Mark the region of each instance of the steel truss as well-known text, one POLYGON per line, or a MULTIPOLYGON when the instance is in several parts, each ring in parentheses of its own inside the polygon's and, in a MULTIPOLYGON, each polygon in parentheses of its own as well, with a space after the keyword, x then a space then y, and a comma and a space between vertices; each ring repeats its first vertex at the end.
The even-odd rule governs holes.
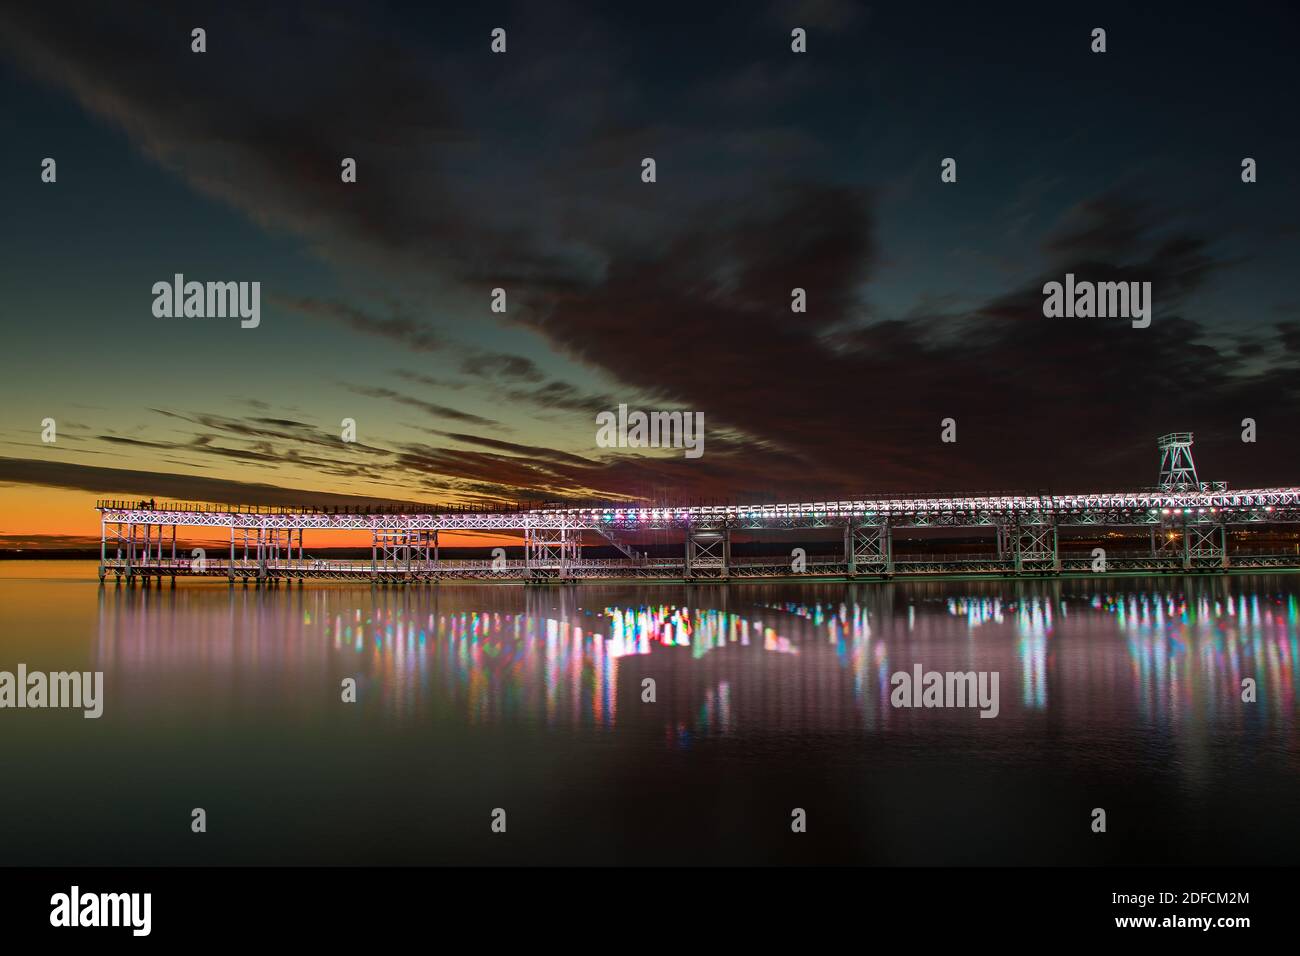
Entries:
POLYGON ((1164 434, 1158 438, 1157 444, 1161 454, 1159 485, 1163 490, 1174 490, 1199 489, 1200 485, 1191 451, 1194 436, 1189 432, 1164 434))
POLYGON ((892 533, 888 520, 872 524, 861 524, 851 523, 845 526, 847 573, 852 574, 890 574, 894 571, 892 545, 892 533))
POLYGON ((101 557, 98 574, 101 582, 111 568, 119 577, 124 575, 129 578, 176 561, 176 540, 177 526, 176 522, 160 523, 121 521, 106 514, 101 517, 101 557), (116 551, 114 560, 107 557, 110 546, 116 551))
POLYGON ((728 577, 731 554, 731 543, 730 528, 693 528, 688 530, 686 540, 684 574, 685 578, 713 577, 722 578, 728 577))
POLYGON ((571 569, 581 563, 581 532, 571 528, 563 527, 556 529, 543 527, 525 529, 525 565, 532 578, 571 578, 571 569))
POLYGON ((1224 568, 1228 565, 1226 528, 1220 523, 1206 522, 1188 523, 1184 528, 1183 537, 1183 566, 1189 569, 1199 567, 1224 568))
POLYGON ((372 532, 372 574, 383 578, 394 577, 402 579, 413 577, 422 579, 430 577, 436 568, 438 547, 437 532, 426 529, 399 528, 395 529, 377 529, 372 532))
POLYGON ((298 553, 301 561, 301 529, 279 527, 239 526, 230 527, 230 558, 227 575, 232 579, 238 576, 254 576, 260 580, 273 576, 271 572, 281 568, 284 564, 293 560, 293 544, 294 530, 298 531, 298 553))
POLYGON ((1058 552, 1058 536, 1056 524, 1050 517, 1041 516, 1016 524, 1011 534, 1014 553, 1014 564, 1016 573, 1038 571, 1058 572, 1061 568, 1058 552))
POLYGON ((253 513, 212 506, 212 510, 166 505, 154 510, 125 507, 106 501, 98 505, 106 523, 234 528, 239 527, 328 530, 412 529, 461 531, 590 530, 625 532, 670 529, 769 530, 842 527, 851 522, 872 523, 887 519, 892 527, 995 527, 1049 514, 1059 526, 1156 526, 1180 516, 1210 516, 1229 524, 1300 523, 1300 488, 1273 488, 1235 491, 1129 492, 1088 495, 1038 496, 989 496, 839 501, 773 505, 627 509, 555 508, 513 512, 375 514, 296 511, 253 513))
POLYGON ((996 554, 1000 558, 1005 558, 1009 560, 1014 550, 1012 530, 1011 525, 1004 521, 998 521, 995 527, 996 554))
MULTIPOLYGON (((786 576, 791 570, 785 558, 732 560, 732 533, 795 529, 843 529, 843 560, 810 562, 804 572, 810 576, 951 573, 1052 573, 1087 569, 1083 558, 1059 554, 1058 530, 1063 527, 1150 528, 1150 554, 1108 558, 1107 569, 1220 571, 1228 567, 1228 528, 1300 523, 1300 487, 1283 487, 1229 491, 1222 482, 1199 482, 1191 455, 1191 433, 1170 433, 1160 439, 1160 487, 1135 491, 1069 495, 1016 494, 870 498, 747 505, 631 507, 553 507, 511 511, 382 513, 302 508, 263 509, 214 505, 170 504, 144 509, 137 502, 101 501, 101 581, 110 572, 121 577, 205 574, 261 581, 310 577, 388 581, 466 578, 541 580, 615 577, 683 579, 786 576), (896 560, 891 537, 895 528, 992 528, 996 554, 953 561, 918 557, 896 560), (523 534, 523 561, 439 561, 439 531, 481 531, 523 534), (303 531, 368 530, 372 536, 371 562, 304 560, 303 531), (177 527, 230 529, 229 559, 210 559, 195 567, 175 554, 177 527), (685 544, 681 560, 652 559, 629 545, 627 537, 654 530, 678 530, 685 544), (583 533, 601 536, 625 556, 611 560, 582 558, 583 533)), ((1298 555, 1243 555, 1232 559, 1236 567, 1300 567, 1298 555)))

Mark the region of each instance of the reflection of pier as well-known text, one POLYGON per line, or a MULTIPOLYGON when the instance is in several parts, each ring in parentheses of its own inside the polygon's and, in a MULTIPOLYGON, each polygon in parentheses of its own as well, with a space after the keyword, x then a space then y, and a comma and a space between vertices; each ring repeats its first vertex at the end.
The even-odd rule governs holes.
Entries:
MULTIPOLYGON (((187 680, 208 706, 252 713, 280 696, 305 713, 333 699, 313 693, 283 694, 284 685, 335 686, 341 676, 358 676, 368 703, 400 722, 458 719, 480 726, 521 721, 552 727, 636 728, 667 736, 670 747, 760 727, 764 733, 906 730, 917 716, 890 706, 890 676, 919 662, 932 669, 1001 672, 1003 717, 1040 715, 1050 709, 1081 727, 1100 721, 1126 726, 1131 716, 1204 728, 1206 715, 1244 728, 1253 720, 1277 721, 1294 741, 1300 608, 1293 590, 1280 578, 1187 576, 1106 582, 1114 592, 1083 581, 910 581, 888 588, 820 583, 796 590, 776 583, 664 588, 662 604, 626 603, 627 587, 378 589, 347 587, 270 592, 250 589, 100 590, 95 666, 120 679, 138 680, 141 702, 174 678, 187 680), (1259 708, 1237 709, 1245 676, 1258 681, 1259 708), (658 683, 655 706, 641 699, 645 677, 658 683)), ((950 725, 953 734, 980 727, 958 714, 950 725)))
POLYGON ((1300 522, 1300 487, 1228 491, 1222 483, 1198 482, 1191 459, 1191 434, 1177 433, 1161 437, 1162 467, 1160 487, 1143 491, 1078 495, 983 495, 915 498, 899 497, 780 504, 671 507, 560 507, 463 511, 293 507, 257 508, 171 503, 148 507, 120 501, 101 501, 101 580, 111 572, 120 580, 204 575, 264 583, 309 579, 361 580, 378 583, 429 583, 447 580, 550 582, 608 579, 691 581, 760 578, 875 578, 943 574, 1018 574, 1204 571, 1300 567, 1300 553, 1231 546, 1230 530, 1274 528, 1300 522), (831 555, 744 557, 733 554, 733 535, 760 538, 764 532, 827 531, 842 535, 842 549, 831 555), (464 531, 516 534, 523 538, 522 559, 444 560, 439 555, 439 533, 464 531), (895 554, 894 531, 900 529, 954 530, 987 536, 987 549, 961 554, 895 554), (304 554, 306 532, 369 531, 372 543, 370 560, 320 560, 304 554), (177 529, 183 527, 229 532, 229 554, 177 553, 177 529), (661 558, 637 550, 637 540, 652 532, 680 534, 681 555, 661 558), (1131 532, 1125 542, 1110 549, 1076 547, 1078 541, 1120 529, 1131 532), (619 558, 584 558, 583 546, 594 543, 618 549, 619 558))
MULTIPOLYGON (((356 676, 362 685, 383 690, 367 696, 376 706, 400 721, 457 718, 479 726, 523 720, 551 727, 611 728, 629 722, 665 734, 677 745, 702 733, 729 733, 734 704, 783 726, 808 720, 830 700, 850 709, 853 701, 833 654, 823 655, 802 674, 792 695, 784 669, 756 667, 754 657, 775 655, 794 664, 800 656, 797 643, 817 651, 814 626, 753 617, 728 610, 727 588, 691 588, 708 606, 602 604, 602 589, 485 589, 454 586, 442 589, 323 588, 278 594, 251 589, 100 590, 96 666, 111 672, 151 676, 152 687, 167 683, 160 674, 195 674, 196 686, 218 693, 219 705, 243 712, 274 695, 267 687, 298 680, 330 684, 334 675, 356 676), (657 706, 644 706, 641 682, 646 676, 659 679, 657 706), (578 607, 577 594, 594 601, 592 607, 578 607)), ((320 702, 318 695, 292 695, 293 705, 306 711, 320 702)))

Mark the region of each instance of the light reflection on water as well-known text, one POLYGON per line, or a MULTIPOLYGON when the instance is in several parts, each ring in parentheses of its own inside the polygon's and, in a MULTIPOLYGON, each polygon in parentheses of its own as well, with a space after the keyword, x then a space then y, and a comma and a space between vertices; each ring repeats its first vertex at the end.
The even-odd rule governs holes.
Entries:
POLYGON ((332 586, 260 590, 206 582, 151 590, 100 588, 83 573, 25 574, 16 563, 0 568, 0 668, 104 670, 105 717, 34 711, 0 713, 0 748, 9 782, 0 801, 0 862, 327 862, 418 863, 766 862, 1013 863, 1288 862, 1300 856, 1300 752, 1295 727, 1299 576, 1261 576, 787 585, 380 588, 332 586), (971 709, 901 709, 890 706, 891 674, 921 665, 926 670, 999 672, 1000 715, 988 721, 971 709), (173 815, 204 800, 224 836, 198 845, 173 838, 173 815), (509 843, 483 841, 485 809, 504 804, 533 817, 509 843), (1086 813, 1103 805, 1118 822, 1111 839, 1092 840, 1086 813), (787 838, 790 806, 808 807, 818 825, 793 844, 787 838), (356 679, 357 704, 341 703, 340 682, 356 679), (576 814, 579 823, 549 836, 550 821, 576 814), (1241 702, 1243 679, 1257 681, 1257 703, 1241 702), (647 679, 655 683, 655 703, 642 699, 647 679))
MULTIPOLYGON (((884 732, 906 718, 889 705, 890 675, 920 662, 929 669, 998 670, 1015 698, 1003 701, 1003 711, 1024 716, 1058 706, 1079 722, 1121 719, 1168 727, 1197 717, 1227 728, 1256 724, 1292 726, 1296 699, 1297 597, 1293 590, 1243 591, 1237 579, 1188 579, 1186 591, 1120 585, 1104 592, 1085 582, 982 583, 854 588, 852 600, 769 600, 776 587, 663 589, 687 603, 605 603, 611 589, 445 588, 441 591, 335 588, 268 591, 185 588, 147 592, 106 589, 100 597, 95 666, 126 675, 144 691, 151 672, 202 671, 227 682, 230 693, 261 692, 272 679, 301 683, 323 673, 358 674, 388 720, 414 720, 450 711, 473 723, 528 719, 550 726, 612 728, 640 689, 638 668, 621 694, 620 675, 631 659, 669 656, 689 680, 689 664, 718 654, 783 703, 768 719, 795 709, 802 723, 833 729, 855 712, 854 725, 884 732), (1258 703, 1241 704, 1242 680, 1257 681, 1258 703), (1014 588, 1018 593, 946 595, 942 591, 1014 588)), ((710 733, 728 734, 741 727, 732 713, 735 678, 722 676, 696 688, 701 719, 710 733)), ((764 713, 743 725, 761 731, 764 713)))

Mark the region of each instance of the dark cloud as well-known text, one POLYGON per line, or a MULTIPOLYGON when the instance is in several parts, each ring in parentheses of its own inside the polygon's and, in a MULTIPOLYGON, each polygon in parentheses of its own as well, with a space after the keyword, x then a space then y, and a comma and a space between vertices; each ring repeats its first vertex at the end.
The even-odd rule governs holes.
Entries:
POLYGON ((1283 346, 1288 352, 1300 352, 1300 322, 1283 322, 1276 325, 1278 335, 1283 346))
POLYGON ((504 427, 497 421, 436 403, 430 402, 407 395, 388 388, 344 384, 344 387, 356 394, 372 398, 383 399, 422 410, 433 416, 487 427, 500 428, 504 427))
MULTIPOLYGON (((174 440, 146 440, 107 434, 96 439, 109 445, 189 453, 205 458, 237 462, 243 466, 273 469, 295 466, 310 470, 318 475, 383 482, 391 481, 392 475, 388 468, 389 450, 360 442, 343 443, 339 435, 324 432, 310 423, 289 419, 261 417, 241 419, 209 413, 186 413, 153 409, 155 413, 175 422, 212 430, 218 434, 202 433, 190 434, 174 440)), ((162 456, 164 463, 193 468, 202 468, 197 459, 162 456)))
POLYGON ((606 500, 631 499, 660 502, 693 500, 778 501, 806 474, 803 462, 773 449, 732 444, 711 453, 692 461, 678 453, 652 456, 626 452, 589 459, 555 450, 477 440, 473 442, 489 451, 443 448, 417 444, 404 445, 395 463, 404 473, 426 474, 455 487, 476 483, 482 488, 490 488, 495 496, 511 500, 528 499, 606 500))
POLYGON ((311 503, 330 506, 374 504, 385 499, 320 492, 305 488, 286 488, 273 485, 205 477, 42 461, 0 458, 0 481, 72 489, 105 496, 117 494, 148 496, 160 499, 235 504, 292 505, 311 503))
MULTIPOLYGON (((530 324, 557 346, 639 390, 660 396, 791 453, 825 489, 927 487, 944 475, 948 484, 975 487, 1112 485, 1118 473, 1131 485, 1154 479, 1154 437, 1170 429, 1197 430, 1216 453, 1225 452, 1242 415, 1294 421, 1300 405, 1290 326, 1282 325, 1247 368, 1236 351, 1180 310, 1233 261, 1211 253, 1209 243, 1148 206, 1108 196, 1083 204, 1042 244, 1049 264, 1041 277, 962 312, 910 315, 906 321, 864 321, 856 293, 877 264, 869 200, 851 189, 809 186, 756 198, 741 214, 697 223, 656 256, 615 260, 601 283, 533 310, 530 324), (1156 314, 1150 329, 1134 329, 1124 320, 1043 318, 1042 283, 1070 271, 1083 277, 1152 282, 1156 314), (808 315, 790 314, 790 288, 808 288, 808 315), (940 421, 958 419, 958 444, 940 444, 940 421)), ((1279 480, 1296 462, 1276 444, 1267 455, 1234 454, 1220 466, 1235 480, 1279 480)))
POLYGON ((276 297, 276 301, 288 308, 309 316, 326 318, 340 322, 357 331, 393 340, 412 350, 427 352, 441 351, 447 347, 447 342, 433 327, 402 316, 378 318, 360 309, 341 302, 320 300, 306 297, 276 297))
POLYGON ((401 369, 394 369, 393 374, 407 382, 424 385, 434 388, 443 389, 461 389, 465 388, 465 383, 431 376, 424 373, 401 369))
MULTIPOLYGON (((184 413, 151 408, 154 413, 170 419, 213 430, 225 436, 246 440, 269 454, 301 455, 301 450, 294 447, 301 445, 335 452, 343 448, 350 453, 387 454, 384 449, 361 442, 342 443, 340 433, 324 431, 317 426, 292 420, 258 417, 242 419, 211 413, 184 413)), ((159 445, 159 447, 186 448, 197 451, 223 454, 228 450, 211 446, 215 436, 204 434, 193 434, 186 441, 159 445)))
POLYGON ((115 444, 128 445, 138 447, 161 449, 173 449, 178 446, 172 443, 147 441, 118 436, 108 435, 100 435, 98 440, 115 444))
MULTIPOLYGON (((1300 323, 1241 326, 1203 313, 1212 286, 1241 264, 1232 237, 1189 225, 1194 196, 1180 210, 1116 190, 1075 202, 1047 235, 1031 241, 1033 216, 1073 171, 1051 172, 1014 211, 1015 248, 986 250, 942 230, 910 239, 936 256, 931 285, 879 316, 865 305, 888 261, 873 193, 827 174, 862 152, 852 140, 824 143, 820 132, 837 113, 800 124, 685 118, 700 71, 652 105, 608 62, 595 16, 520 10, 521 23, 572 41, 578 52, 533 53, 522 43, 508 72, 483 53, 444 53, 438 39, 342 8, 233 6, 207 11, 212 50, 198 67, 185 42, 195 16, 183 7, 82 5, 69 14, 40 4, 4 9, 0 40, 18 62, 125 132, 139 149, 205 195, 228 203, 271 231, 290 233, 344 272, 377 266, 403 286, 375 310, 338 299, 277 299, 300 314, 420 353, 446 353, 447 365, 510 408, 571 415, 574 453, 443 430, 464 448, 359 446, 339 461, 337 437, 290 418, 166 413, 200 431, 173 445, 147 436, 104 435, 106 445, 192 452, 264 466, 295 463, 333 476, 379 478, 464 495, 802 496, 945 487, 1116 487, 1154 478, 1153 437, 1166 429, 1195 429, 1209 470, 1238 484, 1292 482, 1298 463, 1289 441, 1245 447, 1235 437, 1242 416, 1274 435, 1296 422, 1300 323), (584 450, 597 413, 623 402, 704 412, 707 455, 698 461, 584 450), (511 288, 511 321, 539 333, 554 351, 592 371, 584 382, 550 379, 537 359, 457 343, 440 308, 458 292, 481 296, 496 283, 511 288), (1042 315, 1042 283, 1071 271, 1082 277, 1153 282, 1157 315, 1148 330, 1114 320, 1047 320, 1042 315), (1002 292, 952 294, 940 255, 951 244, 1015 277, 1002 292), (662 179, 650 190, 635 180, 639 156, 657 155, 662 179), (358 156, 359 183, 341 187, 337 157, 358 156), (957 419, 958 443, 940 444, 940 421, 957 419), (807 289, 808 313, 791 313, 790 290, 807 289)), ((769 106, 819 86, 822 74, 786 61, 734 68, 705 86, 717 100, 769 106)), ((864 8, 839 0, 775 4, 765 22, 783 47, 792 24, 833 34, 863 26, 864 8)), ((503 429, 501 422, 416 394, 362 382, 343 387, 468 427, 503 429)), ((466 387, 418 372, 398 372, 405 383, 443 390, 466 387)))
POLYGON ((565 463, 579 467, 589 468, 595 463, 588 459, 541 446, 532 446, 497 440, 467 433, 433 432, 434 434, 468 444, 474 445, 517 456, 549 460, 556 463, 565 463))
POLYGON ((541 381, 545 376, 531 359, 522 356, 497 353, 478 352, 467 357, 461 364, 462 371, 478 377, 533 382, 541 381))
MULTIPOLYGON (((391 20, 336 6, 325 16, 313 3, 267 10, 255 4, 105 7, 85 2, 59 12, 29 5, 0 10, 0 44, 34 75, 73 94, 90 112, 124 129, 141 150, 205 194, 233 204, 259 224, 301 236, 320 254, 348 268, 366 264, 393 272, 471 282, 525 280, 559 284, 575 269, 571 253, 556 250, 553 236, 526 226, 512 196, 484 181, 482 113, 473 109, 477 91, 493 86, 492 58, 436 49, 437 34, 419 40, 391 20), (201 19, 211 41, 199 67, 189 48, 190 29, 201 19), (358 159, 358 182, 345 186, 340 181, 340 157, 358 159)), ((336 303, 330 316, 366 333, 403 337, 416 348, 437 349, 439 335, 400 316, 379 320, 336 303)))
POLYGON ((505 391, 504 396, 508 401, 544 409, 586 413, 592 416, 601 411, 615 408, 618 402, 609 394, 593 394, 585 392, 569 382, 551 381, 533 388, 513 388, 505 391))
MULTIPOLYGON (((411 350, 422 352, 453 352, 461 355, 459 368, 462 373, 481 379, 527 382, 540 382, 546 377, 532 359, 524 356, 492 351, 449 341, 430 325, 405 316, 375 317, 364 309, 343 302, 322 300, 305 297, 277 299, 286 307, 305 315, 340 321, 352 329, 391 340, 411 350)), ((447 386, 443 381, 424 374, 410 371, 397 371, 398 375, 409 381, 441 388, 447 386)))

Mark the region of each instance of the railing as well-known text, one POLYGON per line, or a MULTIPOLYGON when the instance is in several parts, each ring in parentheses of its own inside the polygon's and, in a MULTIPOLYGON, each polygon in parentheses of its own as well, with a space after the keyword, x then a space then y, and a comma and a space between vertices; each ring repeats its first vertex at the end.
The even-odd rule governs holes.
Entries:
POLYGON ((1010 554, 1000 556, 993 553, 926 553, 922 554, 907 552, 893 554, 893 564, 926 563, 985 563, 997 561, 1014 561, 1014 556, 1010 554))
POLYGON ((567 503, 558 507, 534 507, 524 502, 489 502, 453 505, 430 505, 419 503, 396 503, 301 505, 260 505, 165 501, 159 504, 156 499, 98 499, 96 509, 115 511, 150 511, 158 513, 186 513, 268 515, 386 515, 494 515, 529 513, 540 515, 564 514, 597 523, 647 523, 682 520, 692 516, 704 521, 724 519, 747 520, 819 517, 860 520, 871 515, 889 516, 917 512, 937 516, 995 511, 1022 517, 1054 510, 1065 515, 1102 508, 1167 514, 1180 508, 1189 513, 1273 510, 1275 506, 1292 509, 1300 505, 1300 488, 1288 487, 1237 490, 1229 493, 1217 483, 1205 483, 1200 491, 1173 492, 1158 489, 1092 494, 1053 495, 1028 493, 964 494, 943 496, 909 495, 768 504, 689 504, 660 506, 628 503, 602 505, 567 503))
POLYGON ((488 503, 472 506, 461 506, 409 504, 341 505, 289 505, 283 506, 166 501, 158 502, 154 499, 97 499, 96 510, 142 510, 171 513, 241 514, 260 515, 319 515, 324 514, 381 515, 434 514, 440 515, 517 513, 531 509, 521 503, 488 503))

